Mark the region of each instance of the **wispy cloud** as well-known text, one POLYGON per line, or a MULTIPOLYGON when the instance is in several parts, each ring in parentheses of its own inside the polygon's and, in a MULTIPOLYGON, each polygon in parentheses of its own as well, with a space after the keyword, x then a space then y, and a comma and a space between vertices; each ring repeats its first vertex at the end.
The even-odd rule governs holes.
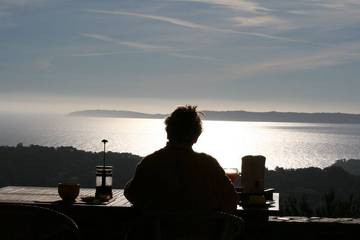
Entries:
POLYGON ((162 46, 147 44, 135 42, 124 41, 120 41, 102 34, 85 33, 81 33, 81 35, 86 37, 112 43, 129 47, 129 48, 140 49, 146 51, 154 51, 169 50, 172 49, 166 46, 162 46))
POLYGON ((267 11, 271 11, 270 9, 260 6, 257 2, 253 1, 235 0, 182 0, 185 2, 198 2, 216 5, 236 10, 246 11, 245 12, 255 13, 267 11))
MULTIPOLYGON (((326 68, 344 65, 360 59, 360 43, 355 43, 353 44, 345 44, 337 47, 325 48, 323 50, 315 52, 309 52, 306 54, 288 54, 285 56, 280 56, 254 63, 236 63, 221 65, 217 68, 213 68, 206 72, 190 73, 184 73, 179 77, 186 79, 206 79, 209 84, 224 80, 229 81, 237 81, 251 77, 258 77, 288 73, 300 73, 309 70, 319 70, 322 68, 326 68)), ((265 82, 263 86, 267 86, 265 82)))
POLYGON ((212 61, 217 62, 221 62, 224 60, 220 59, 211 57, 199 56, 186 54, 178 53, 168 53, 168 55, 176 57, 183 58, 198 60, 212 61))
POLYGON ((320 51, 310 53, 303 55, 295 54, 297 55, 283 57, 273 58, 274 59, 253 64, 243 65, 234 64, 231 66, 226 68, 225 73, 235 76, 247 76, 268 74, 288 72, 300 71, 305 70, 312 70, 324 67, 330 67, 345 64, 352 61, 356 59, 360 59, 360 43, 354 43, 352 44, 347 44, 341 45, 337 47, 326 48, 320 51))
MULTIPOLYGON (((294 27, 286 20, 278 17, 274 15, 278 10, 265 7, 259 3, 255 1, 237 0, 183 0, 186 1, 207 3, 205 4, 220 6, 227 8, 231 10, 231 14, 239 15, 232 18, 232 20, 236 25, 238 27, 269 27, 280 30, 287 30, 294 27)), ((278 6, 275 3, 274 6, 278 6)))
POLYGON ((356 0, 344 0, 340 1, 336 0, 321 0, 313 1, 308 0, 300 2, 298 6, 289 8, 286 12, 292 14, 288 16, 285 16, 287 20, 292 22, 299 30, 303 29, 307 30, 312 29, 315 34, 308 34, 307 38, 313 38, 314 41, 319 42, 327 42, 341 39, 346 31, 353 34, 355 31, 350 29, 356 29, 360 20, 360 1, 356 0), (331 37, 334 40, 330 40, 331 37))
POLYGON ((310 12, 309 11, 301 10, 289 10, 286 12, 294 15, 301 15, 303 16, 310 15, 310 12))
POLYGON ((149 19, 156 20, 169 23, 176 25, 185 27, 190 28, 208 30, 213 29, 213 28, 206 26, 175 18, 167 17, 163 16, 153 15, 138 13, 122 11, 118 11, 100 10, 88 9, 85 11, 89 12, 106 14, 117 15, 123 15, 137 17, 149 19))
POLYGON ((271 27, 279 29, 289 29, 293 27, 288 21, 279 18, 275 16, 269 15, 258 15, 260 16, 248 17, 243 17, 241 16, 233 17, 232 20, 237 26, 252 27, 271 27))
POLYGON ((314 5, 328 8, 333 9, 338 9, 352 7, 356 6, 360 6, 360 2, 357 0, 344 0, 340 1, 336 0, 318 0, 320 1, 315 1, 311 4, 315 4, 314 5))
POLYGON ((130 51, 115 51, 113 52, 95 52, 81 53, 77 53, 66 55, 64 56, 77 57, 85 57, 102 56, 119 55, 123 54, 134 53, 130 51))
MULTIPOLYGON (((81 33, 81 35, 90 38, 103 41, 125 46, 130 48, 143 50, 149 52, 157 52, 165 54, 169 56, 180 58, 184 58, 200 60, 209 61, 216 61, 220 62, 221 60, 216 58, 201 56, 187 54, 181 53, 179 49, 175 49, 165 46, 151 45, 142 43, 134 42, 120 41, 105 35, 100 34, 86 33, 81 33)), ((80 57, 101 56, 112 55, 116 55, 130 52, 126 52, 122 51, 120 52, 111 52, 95 53, 75 54, 67 55, 69 56, 80 57)))
POLYGON ((183 27, 200 30, 207 31, 225 33, 237 34, 241 34, 251 36, 270 39, 287 41, 296 42, 305 42, 303 41, 289 38, 260 33, 242 31, 232 30, 234 29, 218 28, 214 27, 195 23, 188 21, 175 18, 168 17, 156 15, 152 15, 140 13, 121 11, 99 10, 92 9, 88 9, 84 11, 95 13, 130 16, 142 18, 155 20, 164 22, 183 27))

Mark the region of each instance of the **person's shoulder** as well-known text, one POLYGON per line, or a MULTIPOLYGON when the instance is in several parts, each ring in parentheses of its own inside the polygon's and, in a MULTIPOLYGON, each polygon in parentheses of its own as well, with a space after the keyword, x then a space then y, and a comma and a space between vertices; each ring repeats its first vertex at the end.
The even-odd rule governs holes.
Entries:
POLYGON ((216 159, 212 156, 206 153, 202 152, 195 152, 194 150, 194 152, 198 158, 207 159, 211 160, 212 161, 216 161, 216 159))
POLYGON ((151 159, 163 154, 164 152, 164 148, 160 149, 144 157, 144 159, 151 159))
POLYGON ((196 155, 201 158, 206 159, 217 160, 215 158, 208 154, 203 152, 195 152, 196 155))
POLYGON ((150 163, 157 160, 158 159, 164 154, 164 148, 160 149, 146 156, 141 160, 140 164, 142 164, 142 165, 150 163))
POLYGON ((210 165, 214 165, 219 166, 219 164, 217 160, 212 156, 208 154, 201 152, 199 153, 195 152, 195 155, 196 153, 198 159, 200 159, 200 161, 204 162, 210 165))

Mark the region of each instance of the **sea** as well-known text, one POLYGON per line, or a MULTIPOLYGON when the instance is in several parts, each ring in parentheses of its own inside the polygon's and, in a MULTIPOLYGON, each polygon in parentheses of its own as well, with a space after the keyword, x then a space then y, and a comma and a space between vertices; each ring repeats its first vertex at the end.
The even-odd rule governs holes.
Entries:
MULTIPOLYGON (((318 167, 323 168, 329 166, 339 159, 360 159, 360 124, 334 124, 312 123, 256 122, 226 121, 203 121, 203 132, 198 141, 193 147, 195 151, 207 153, 216 158, 223 167, 235 167, 241 169, 241 158, 246 155, 262 155, 266 157, 266 168, 273 169, 277 167, 290 168, 318 167)), ((24 145, 61 146, 72 146, 78 149, 95 152, 103 151, 102 139, 107 139, 107 151, 120 152, 126 152, 142 156, 149 154, 165 146, 167 142, 164 121, 160 119, 108 118, 75 117, 54 115, 55 116, 41 115, 0 114, 0 146, 15 146, 20 143, 24 145)))

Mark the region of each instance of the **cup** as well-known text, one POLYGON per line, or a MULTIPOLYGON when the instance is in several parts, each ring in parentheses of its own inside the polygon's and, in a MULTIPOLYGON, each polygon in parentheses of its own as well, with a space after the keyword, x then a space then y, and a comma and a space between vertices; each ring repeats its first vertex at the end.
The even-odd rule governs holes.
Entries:
POLYGON ((263 194, 264 192, 264 176, 265 162, 266 158, 263 156, 253 156, 247 155, 249 156, 245 156, 242 158, 241 181, 241 187, 243 188, 243 192, 245 193, 256 194, 263 194))
POLYGON ((64 202, 74 202, 75 200, 79 194, 80 188, 80 184, 72 183, 59 183, 58 186, 58 193, 61 198, 64 202))
POLYGON ((239 175, 238 169, 236 168, 224 168, 224 170, 226 175, 230 180, 233 184, 234 184, 234 183, 238 177, 239 175))

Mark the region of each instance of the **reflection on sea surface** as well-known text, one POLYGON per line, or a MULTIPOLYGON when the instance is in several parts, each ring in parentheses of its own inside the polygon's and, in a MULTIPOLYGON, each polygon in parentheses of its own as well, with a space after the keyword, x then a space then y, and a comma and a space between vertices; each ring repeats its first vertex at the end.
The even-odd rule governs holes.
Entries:
MULTIPOLYGON (((289 168, 295 168, 312 166, 323 167, 331 165, 335 160, 345 158, 360 158, 360 125, 335 124, 277 123, 255 122, 210 121, 204 121, 204 130, 197 143, 193 148, 197 151, 206 152, 216 157, 223 167, 241 167, 241 157, 248 154, 259 154, 267 157, 266 166, 271 169, 277 166, 289 168)), ((57 116, 48 117, 40 116, 16 116, 7 115, 1 116, 0 125, 0 145, 15 145, 21 141, 24 145, 35 144, 49 146, 70 146, 89 151, 102 151, 100 141, 105 138, 109 140, 108 146, 110 151, 129 152, 143 156, 163 147, 166 143, 166 136, 163 120, 157 119, 131 119, 109 118, 85 118, 57 116)))

